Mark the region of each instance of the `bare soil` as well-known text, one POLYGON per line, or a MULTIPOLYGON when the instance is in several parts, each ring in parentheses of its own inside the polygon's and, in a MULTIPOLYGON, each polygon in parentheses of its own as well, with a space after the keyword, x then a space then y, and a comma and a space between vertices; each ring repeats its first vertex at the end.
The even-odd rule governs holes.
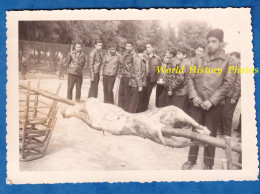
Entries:
MULTIPOLYGON (((187 161, 189 147, 183 148, 172 148, 160 145, 150 140, 134 136, 115 136, 92 129, 80 120, 76 118, 64 119, 61 115, 59 109, 57 122, 45 157, 40 159, 28 162, 20 162, 20 170, 25 171, 71 171, 94 170, 180 170, 183 163, 187 161)), ((59 96, 66 97, 67 90, 67 80, 66 76, 62 81, 58 79, 57 75, 52 75, 37 73, 27 74, 27 78, 31 80, 32 84, 36 84, 38 78, 42 79, 40 88, 54 92, 59 83, 62 82, 62 87, 59 96)), ((221 159, 225 159, 225 150, 217 148, 216 153, 214 169, 222 169, 221 159)), ((90 82, 88 78, 84 77, 82 88, 82 100, 87 98, 90 82)), ((201 146, 197 165, 192 169, 202 169, 203 165, 203 149, 201 146)), ((238 106, 234 115, 234 129, 237 125, 240 111, 240 106, 238 106)), ((103 101, 103 85, 100 81, 98 99, 103 101)), ((153 107, 155 102, 155 89, 151 96, 150 107, 153 107)), ((237 133, 233 130, 232 140, 238 141, 237 133)), ((237 161, 238 154, 232 152, 233 159, 237 161)), ((60 108, 68 105, 57 103, 60 108)), ((116 84, 114 88, 118 88, 116 84)))

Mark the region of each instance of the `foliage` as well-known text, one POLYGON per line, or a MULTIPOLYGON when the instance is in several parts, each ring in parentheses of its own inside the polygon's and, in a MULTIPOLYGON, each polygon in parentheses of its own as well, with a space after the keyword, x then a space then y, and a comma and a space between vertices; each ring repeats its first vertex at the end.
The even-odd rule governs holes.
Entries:
MULTIPOLYGON (((93 21, 81 20, 79 21, 19 21, 19 40, 25 40, 39 42, 65 44, 71 45, 77 40, 81 40, 84 46, 93 47, 95 39, 101 39, 105 48, 112 41, 117 43, 119 47, 123 47, 127 39, 132 39, 136 44, 145 43, 149 41, 153 42, 156 46, 159 54, 163 56, 167 48, 172 47, 177 47, 178 44, 187 47, 191 52, 200 44, 205 44, 205 38, 210 28, 206 22, 191 21, 187 20, 180 23, 174 27, 169 24, 165 27, 162 27, 160 20, 112 20, 93 21), (177 35, 176 32, 176 26, 177 28, 177 35)), ((39 51, 44 51, 57 52, 53 47, 51 51, 50 48, 39 46, 37 48, 33 48, 39 51)))

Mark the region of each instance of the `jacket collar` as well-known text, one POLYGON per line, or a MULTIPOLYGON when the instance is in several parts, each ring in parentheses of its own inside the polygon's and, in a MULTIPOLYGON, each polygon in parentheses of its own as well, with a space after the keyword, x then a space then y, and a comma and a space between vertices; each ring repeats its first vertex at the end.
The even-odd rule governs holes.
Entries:
POLYGON ((201 57, 202 58, 206 59, 208 61, 212 61, 218 59, 226 60, 227 59, 227 55, 226 55, 224 50, 223 49, 221 50, 220 51, 217 55, 213 56, 211 57, 213 58, 210 58, 208 52, 203 54, 201 57))
POLYGON ((126 52, 125 53, 124 55, 126 56, 131 55, 135 55, 136 54, 134 50, 134 48, 130 53, 126 52))
MULTIPOLYGON (((72 53, 73 54, 77 56, 77 54, 75 50, 73 50, 72 53)), ((78 56, 81 56, 83 53, 84 52, 80 51, 78 56)))

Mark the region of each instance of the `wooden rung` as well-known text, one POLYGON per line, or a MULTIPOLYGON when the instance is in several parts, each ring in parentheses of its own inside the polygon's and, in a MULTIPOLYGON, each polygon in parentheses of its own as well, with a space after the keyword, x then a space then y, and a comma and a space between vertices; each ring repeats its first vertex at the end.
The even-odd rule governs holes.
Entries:
POLYGON ((50 105, 48 106, 29 106, 29 109, 42 108, 52 108, 52 106, 50 105))
MULTIPOLYGON (((19 112, 25 112, 25 110, 19 110, 19 112)), ((33 112, 33 110, 29 109, 28 112, 33 112)))
POLYGON ((44 111, 37 110, 37 112, 47 116, 49 114, 44 112, 42 112, 44 111))
POLYGON ((39 142, 37 143, 36 143, 25 145, 25 149, 30 149, 42 147, 46 144, 43 142, 39 142))
MULTIPOLYGON (((26 102, 26 100, 20 99, 19 102, 26 102)), ((32 99, 28 101, 33 102, 36 101, 32 99)))
POLYGON ((40 133, 48 131, 45 129, 39 129, 37 130, 27 130, 27 133, 40 133))
POLYGON ((43 101, 39 100, 38 101, 38 102, 46 105, 51 105, 43 101))
POLYGON ((45 133, 43 134, 31 134, 26 136, 26 138, 29 138, 42 137, 46 135, 45 133))

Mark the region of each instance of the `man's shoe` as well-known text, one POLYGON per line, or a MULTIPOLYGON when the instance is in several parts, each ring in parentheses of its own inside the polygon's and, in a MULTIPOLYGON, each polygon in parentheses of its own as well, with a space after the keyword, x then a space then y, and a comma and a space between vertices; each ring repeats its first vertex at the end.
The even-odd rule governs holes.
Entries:
POLYGON ((192 167, 197 163, 192 161, 189 161, 185 162, 182 166, 182 170, 191 170, 192 168, 192 167))
POLYGON ((203 170, 212 170, 212 165, 211 167, 206 165, 204 165, 203 170))

